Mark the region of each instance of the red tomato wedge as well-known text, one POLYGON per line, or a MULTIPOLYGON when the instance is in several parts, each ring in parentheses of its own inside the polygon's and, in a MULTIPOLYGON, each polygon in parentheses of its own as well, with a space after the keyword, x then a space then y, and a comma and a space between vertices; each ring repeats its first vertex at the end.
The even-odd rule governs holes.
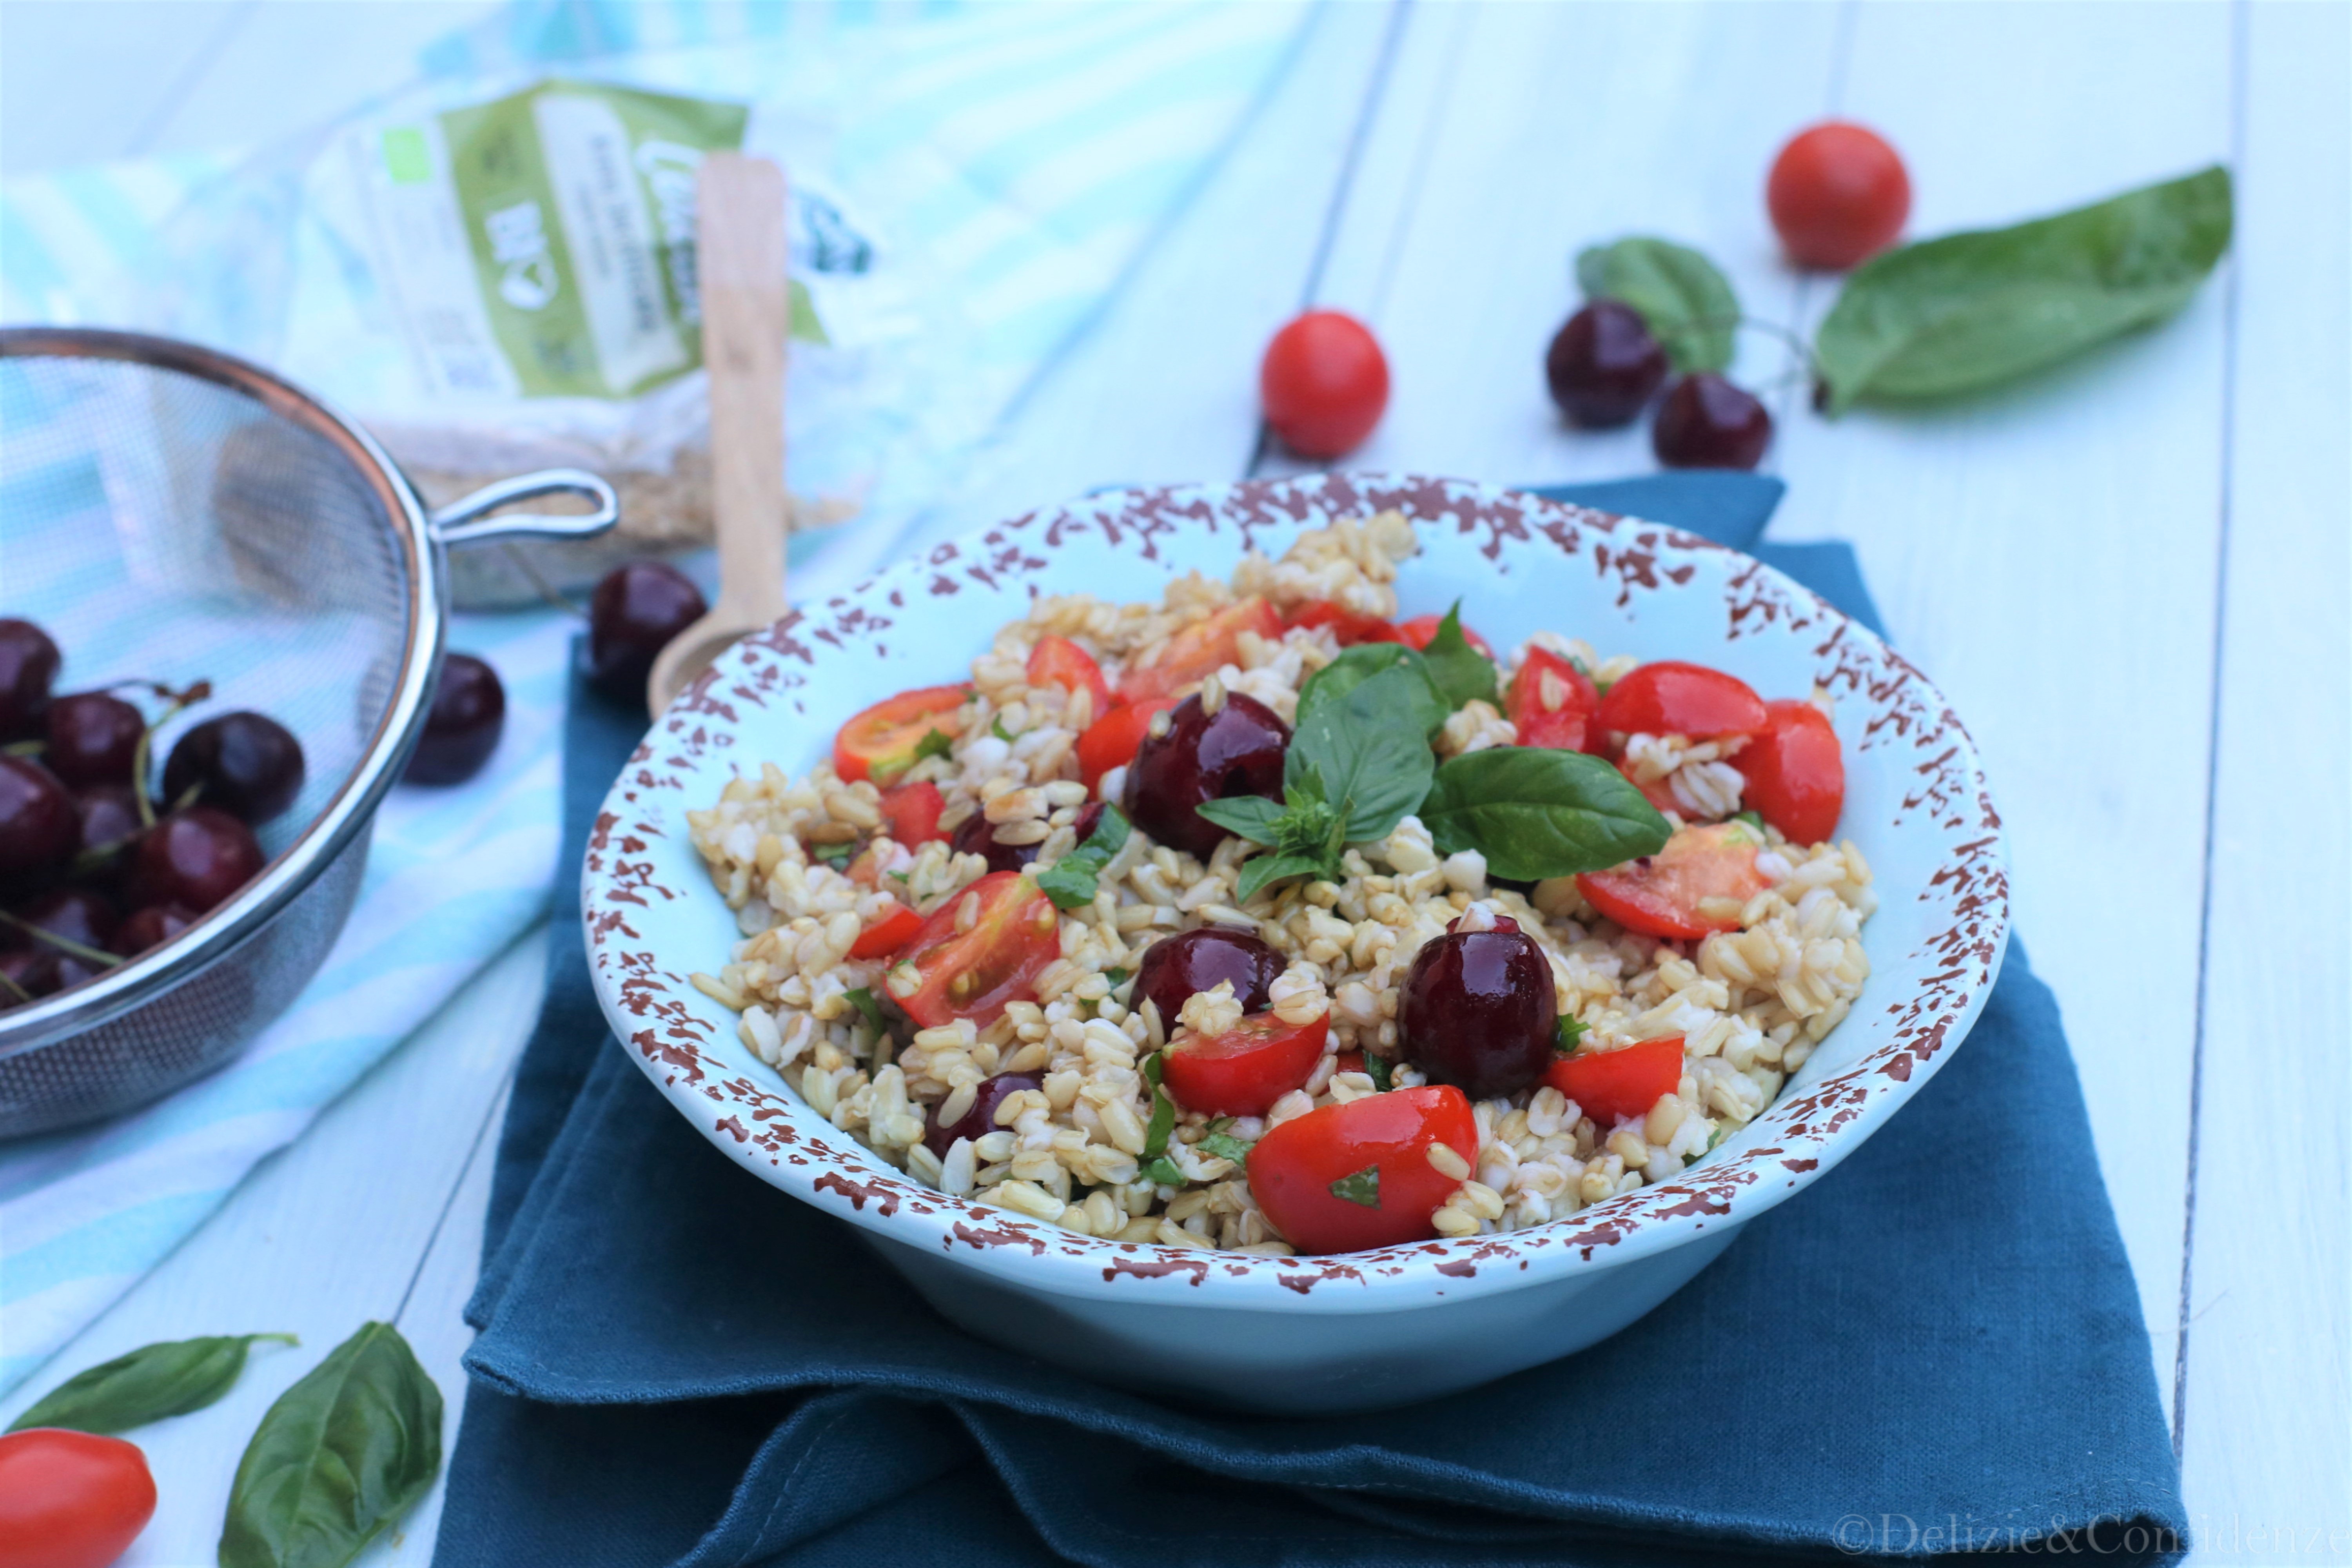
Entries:
POLYGON ((1793 843, 1811 845, 1832 838, 1842 812, 1844 779, 1840 744, 1829 718, 1808 700, 1776 700, 1767 704, 1768 722, 1730 762, 1744 775, 1743 802, 1793 843))
POLYGON ((1697 740, 1756 731, 1765 725, 1767 715, 1763 700, 1745 683, 1728 674, 1696 664, 1666 660, 1642 665, 1613 684, 1599 703, 1598 721, 1601 730, 1624 733, 1680 734, 1697 740))
POLYGON ((1082 733, 1074 747, 1082 780, 1090 791, 1096 790, 1104 773, 1134 762, 1153 716, 1179 706, 1176 698, 1158 698, 1116 706, 1082 733))
POLYGON ((905 690, 853 716, 837 733, 834 749, 835 772, 845 783, 868 779, 878 784, 888 785, 915 763, 919 747, 934 730, 952 740, 962 729, 961 709, 971 697, 970 688, 959 685, 905 690))
MULTIPOLYGON (((1421 615, 1398 623, 1399 640, 1418 651, 1425 651, 1436 635, 1444 618, 1442 615, 1421 615)), ((1485 638, 1465 625, 1463 628, 1465 639, 1470 647, 1491 658, 1493 652, 1485 638)))
POLYGON ((1286 1241, 1302 1253, 1341 1252, 1417 1241, 1436 1235, 1431 1217, 1460 1184, 1429 1163, 1428 1150, 1438 1142, 1447 1144, 1467 1168, 1475 1162, 1477 1131, 1469 1100, 1452 1085, 1393 1090, 1322 1108, 1273 1128, 1253 1148, 1247 1163, 1251 1189, 1263 1211, 1286 1241))
POLYGON ((1404 639, 1397 627, 1381 617, 1350 612, 1330 600, 1307 602, 1284 616, 1285 627, 1329 627, 1337 643, 1342 647, 1368 643, 1399 643, 1404 639))
POLYGON ((1233 1028, 1207 1037, 1182 1037, 1163 1058, 1163 1084, 1182 1109, 1216 1116, 1259 1115, 1288 1091, 1303 1085, 1321 1058, 1328 1032, 1328 1016, 1303 1025, 1288 1025, 1270 1012, 1247 1016, 1233 1028))
POLYGON ((1253 595, 1179 632, 1169 640, 1157 661, 1148 668, 1129 669, 1120 679, 1118 695, 1129 703, 1167 696, 1213 673, 1225 664, 1237 662, 1240 635, 1247 630, 1271 641, 1283 636, 1280 617, 1268 601, 1253 595))
POLYGON ((984 1026, 1001 1016, 1008 1001, 1031 999, 1034 980, 1060 952, 1058 919, 1053 904, 1031 879, 1010 869, 984 876, 932 914, 908 942, 884 982, 891 995, 919 1026, 935 1027, 962 1017, 984 1026), (957 930, 959 912, 967 900, 977 898, 979 913, 967 931, 957 930))
POLYGON ((1584 1051, 1555 1061, 1547 1071, 1545 1082, 1572 1101, 1604 1131, 1620 1119, 1645 1114, 1663 1095, 1677 1090, 1683 1073, 1685 1037, 1679 1036, 1649 1040, 1607 1051, 1584 1051))
POLYGON ((924 927, 923 918, 903 905, 894 905, 889 910, 867 924, 846 955, 853 960, 866 960, 888 955, 902 949, 924 927))
POLYGON ((898 844, 910 847, 946 837, 938 826, 944 808, 944 798, 935 784, 924 781, 884 791, 880 803, 886 834, 898 844))
POLYGON ((1738 909, 1769 885, 1755 866, 1759 838, 1746 824, 1734 822, 1677 829, 1658 854, 1626 863, 1607 871, 1579 874, 1577 888, 1595 909, 1627 930, 1667 939, 1696 940, 1713 932, 1738 929, 1738 909), (1708 911, 1701 906, 1711 900, 1727 900, 1729 909, 1708 911))
POLYGON ((1096 660, 1075 642, 1055 635, 1047 635, 1034 647, 1026 665, 1025 679, 1030 687, 1058 685, 1074 694, 1083 689, 1092 694, 1090 714, 1097 718, 1108 712, 1112 705, 1109 686, 1096 660))
POLYGON ((1601 697, 1592 680, 1571 662, 1539 647, 1531 647, 1506 694, 1507 714, 1517 729, 1519 745, 1575 751, 1598 751, 1600 732, 1593 721, 1601 697))

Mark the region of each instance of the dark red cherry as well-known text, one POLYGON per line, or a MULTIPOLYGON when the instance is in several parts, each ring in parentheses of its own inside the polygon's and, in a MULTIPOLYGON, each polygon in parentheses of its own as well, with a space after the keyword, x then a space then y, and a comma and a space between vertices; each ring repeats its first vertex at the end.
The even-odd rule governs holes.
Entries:
POLYGON ((86 888, 68 887, 48 892, 14 910, 16 918, 37 931, 29 935, 34 944, 63 953, 68 950, 42 942, 37 932, 47 932, 86 949, 106 951, 116 931, 120 918, 113 905, 101 895, 86 888))
POLYGON ((1013 1072, 991 1077, 979 1084, 971 1108, 953 1122, 940 1126, 936 1120, 936 1106, 928 1116, 924 1142, 933 1152, 944 1158, 958 1138, 976 1140, 996 1128, 994 1115, 997 1106, 1015 1090, 1042 1089, 1042 1079, 1033 1073, 1013 1072))
POLYGON ((0 755, 0 879, 30 876, 59 867, 69 861, 80 846, 79 818, 72 799, 61 783, 41 764, 28 758, 0 755))
POLYGON ((41 760, 60 781, 69 786, 131 783, 137 747, 147 724, 143 714, 133 705, 107 692, 96 691, 61 696, 51 701, 45 722, 47 744, 41 760))
POLYGON ((37 625, 22 619, 0 618, 0 742, 40 737, 53 684, 61 663, 59 652, 54 641, 37 625))
POLYGON ((404 774, 405 783, 450 785, 471 778, 495 752, 502 731, 506 707, 502 683, 491 665, 474 656, 454 652, 446 656, 436 682, 424 731, 404 774))
POLYGON ((708 610, 702 592, 683 573, 662 562, 642 560, 617 566, 598 583, 591 600, 588 664, 590 680, 611 698, 633 704, 643 703, 653 661, 665 646, 708 610))
POLYGON ((199 914, 209 910, 231 897, 261 868, 265 858, 250 829, 236 817, 210 806, 197 805, 172 813, 157 823, 141 840, 134 853, 127 887, 129 900, 135 905, 176 904, 199 914))
POLYGON ((1397 1021, 1403 1053, 1431 1081, 1456 1085, 1474 1100, 1512 1095, 1539 1081, 1554 1056, 1557 1019, 1555 982, 1548 959, 1533 939, 1516 929, 1480 931, 1453 931, 1424 943, 1414 955, 1401 993, 1397 1021))
POLYGON ((59 990, 59 975, 56 952, 50 949, 26 949, 0 953, 0 974, 7 984, 0 984, 0 1012, 59 990))
POLYGON ((306 774, 301 747, 291 733, 266 715, 240 710, 219 716, 193 727, 174 744, 164 770, 163 799, 177 805, 193 787, 197 789, 196 803, 231 815, 255 826, 284 812, 299 795, 306 774))
POLYGON ((124 957, 133 957, 168 942, 195 923, 199 917, 176 905, 150 906, 134 911, 117 927, 110 945, 111 951, 124 957))
POLYGON ((1163 1030, 1174 1030, 1181 1005, 1192 994, 1213 989, 1220 982, 1230 982, 1244 1014, 1261 1013, 1268 1005, 1270 984, 1284 971, 1284 962, 1272 947, 1248 931, 1211 925, 1160 939, 1146 949, 1138 966, 1132 996, 1137 1008, 1148 998, 1158 1008, 1163 1030))
POLYGON ((1552 398, 1573 425, 1594 428, 1616 427, 1632 421, 1662 386, 1668 370, 1667 358, 1638 311, 1617 300, 1595 300, 1571 315, 1551 342, 1546 359, 1546 374, 1552 398))
POLYGON ((128 784, 97 784, 76 791, 73 796, 80 823, 80 847, 86 852, 126 848, 144 830, 145 824, 141 817, 135 791, 128 784))
POLYGON ((1653 426, 1653 446, 1657 458, 1667 467, 1753 469, 1769 445, 1773 428, 1771 418, 1760 401, 1717 374, 1702 372, 1682 378, 1665 395, 1653 426))
POLYGON ((1148 731, 1126 776, 1123 806, 1131 822, 1153 839, 1206 861, 1228 832, 1198 815, 1197 807, 1210 801, 1252 795, 1280 799, 1289 729, 1275 712, 1253 698, 1228 693, 1218 713, 1207 714, 1197 693, 1166 714, 1168 728, 1160 735, 1148 731))
MULTIPOLYGON (((990 872, 1022 869, 1035 860, 1041 844, 1008 845, 996 841, 993 826, 977 813, 957 827, 950 842, 954 852, 982 854, 990 872)), ((1100 822, 1105 803, 1093 801, 1084 807, 1074 821, 1076 842, 1082 845, 1100 822)))

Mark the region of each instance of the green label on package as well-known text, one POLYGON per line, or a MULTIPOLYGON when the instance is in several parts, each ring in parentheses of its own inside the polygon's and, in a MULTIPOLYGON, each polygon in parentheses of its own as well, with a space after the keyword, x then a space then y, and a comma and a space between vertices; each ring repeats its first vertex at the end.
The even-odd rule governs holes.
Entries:
POLYGON ((640 394, 699 364, 699 310, 694 253, 696 170, 705 152, 740 146, 748 108, 590 83, 551 81, 491 103, 444 113, 425 125, 389 128, 373 138, 375 166, 368 171, 387 279, 429 383, 450 395, 625 397, 640 394))

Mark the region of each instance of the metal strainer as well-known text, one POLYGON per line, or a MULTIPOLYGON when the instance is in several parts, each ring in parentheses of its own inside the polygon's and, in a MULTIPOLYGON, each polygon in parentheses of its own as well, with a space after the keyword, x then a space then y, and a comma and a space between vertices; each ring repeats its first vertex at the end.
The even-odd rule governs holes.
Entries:
POLYGON ((141 335, 86 330, 0 329, 0 613, 39 621, 64 650, 60 691, 142 678, 177 685, 209 678, 216 695, 155 737, 160 758, 183 727, 233 708, 267 712, 297 735, 306 753, 307 779, 296 805, 258 831, 269 861, 257 878, 176 941, 75 988, 0 1014, 0 1138, 20 1136, 115 1113, 155 1098, 228 1059, 293 1000, 336 941, 361 882, 375 806, 401 773, 420 731, 443 650, 447 593, 443 547, 518 535, 586 537, 613 526, 618 503, 604 479, 577 469, 547 470, 503 481, 433 513, 371 437, 311 396, 262 369, 204 348, 141 335), (582 515, 488 514, 520 500, 554 492, 586 496, 597 510, 582 515))

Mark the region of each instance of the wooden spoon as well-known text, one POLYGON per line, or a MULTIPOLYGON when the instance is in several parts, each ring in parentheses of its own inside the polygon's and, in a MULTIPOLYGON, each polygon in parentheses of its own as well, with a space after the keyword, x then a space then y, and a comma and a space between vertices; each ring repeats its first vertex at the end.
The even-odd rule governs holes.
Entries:
POLYGON ((657 718, 683 689, 732 643, 784 616, 787 519, 784 486, 784 355, 789 321, 784 182, 781 167, 769 160, 715 151, 699 166, 698 249, 719 586, 716 605, 665 647, 651 668, 647 695, 650 712, 657 718))

